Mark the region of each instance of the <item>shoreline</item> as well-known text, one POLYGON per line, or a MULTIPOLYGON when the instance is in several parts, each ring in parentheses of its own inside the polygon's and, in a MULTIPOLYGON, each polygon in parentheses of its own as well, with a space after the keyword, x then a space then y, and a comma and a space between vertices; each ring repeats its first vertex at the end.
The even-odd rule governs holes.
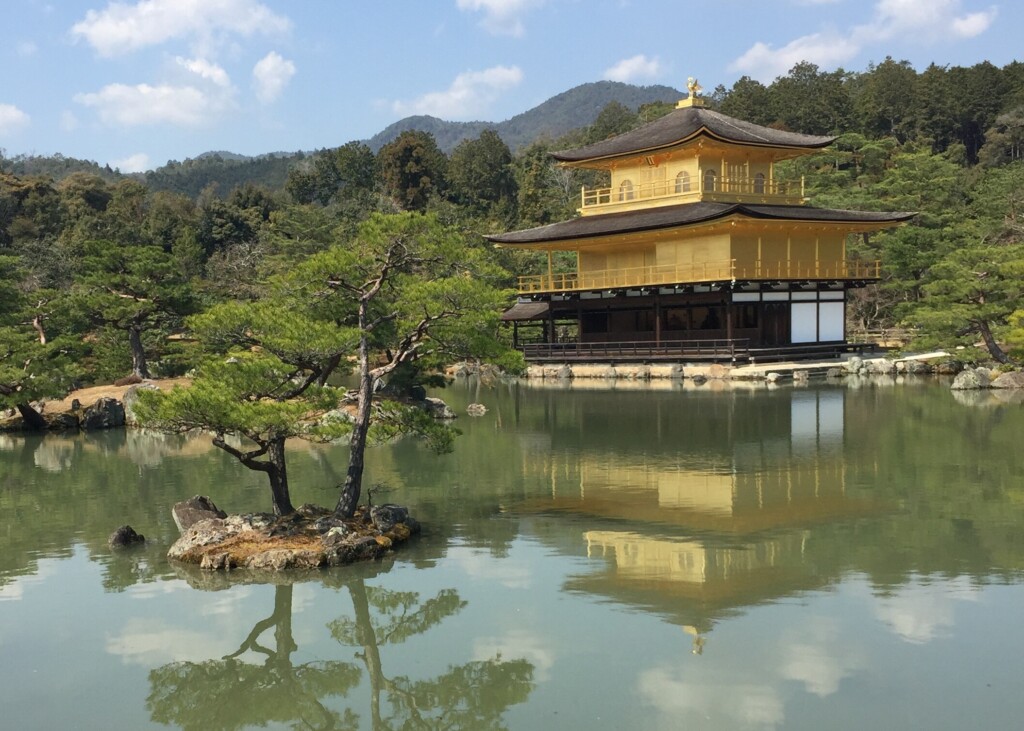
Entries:
POLYGON ((528 366, 524 378, 529 381, 542 380, 681 380, 766 381, 773 382, 788 378, 799 380, 816 376, 843 376, 864 373, 875 375, 893 375, 911 373, 921 375, 955 375, 960 368, 950 364, 950 354, 945 351, 934 351, 891 359, 884 356, 873 357, 847 356, 821 361, 790 361, 774 363, 736 366, 718 363, 706 364, 680 363, 665 364, 629 363, 559 363, 528 366), (928 361, 939 361, 934 366, 928 361))

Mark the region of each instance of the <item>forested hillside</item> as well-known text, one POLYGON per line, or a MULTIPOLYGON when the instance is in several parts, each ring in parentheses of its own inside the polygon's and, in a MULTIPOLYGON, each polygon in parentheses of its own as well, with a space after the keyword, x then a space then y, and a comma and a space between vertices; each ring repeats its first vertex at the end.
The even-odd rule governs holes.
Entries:
MULTIPOLYGON (((350 240, 371 216, 409 211, 430 215, 469 252, 486 261, 492 284, 506 286, 540 265, 528 255, 487 247, 481 234, 539 225, 576 215, 580 187, 602 184, 600 176, 553 166, 549 151, 605 139, 672 110, 673 103, 606 104, 591 124, 553 138, 538 139, 515 149, 493 129, 483 129, 446 153, 430 133, 408 129, 376 151, 360 141, 296 158, 276 156, 241 161, 212 156, 140 176, 118 176, 105 169, 60 158, 0 160, 0 406, 14 406, 67 389, 71 384, 109 380, 132 373, 180 374, 202 356, 187 336, 186 318, 224 301, 260 301, 306 258, 350 240), (185 176, 188 166, 220 169, 221 176, 185 176)), ((746 78, 710 94, 711 103, 728 114, 781 128, 840 136, 835 146, 792 163, 780 174, 806 178, 812 206, 919 211, 911 225, 849 242, 850 253, 884 262, 884 281, 858 292, 850 326, 865 329, 900 326, 918 333, 914 346, 967 346, 963 356, 1004 359, 1024 357, 1024 217, 1024 63, 917 70, 890 59, 861 73, 827 72, 803 63, 768 86, 746 78)))

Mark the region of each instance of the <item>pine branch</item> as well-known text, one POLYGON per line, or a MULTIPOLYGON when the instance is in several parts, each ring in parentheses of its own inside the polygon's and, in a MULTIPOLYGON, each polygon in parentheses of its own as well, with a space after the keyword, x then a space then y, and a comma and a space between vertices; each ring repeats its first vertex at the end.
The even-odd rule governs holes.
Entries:
POLYGON ((244 452, 226 443, 223 438, 223 433, 218 433, 214 438, 212 443, 219 448, 238 459, 242 464, 251 469, 259 471, 269 472, 272 467, 269 462, 258 462, 257 458, 266 454, 270 445, 253 439, 262 446, 258 449, 244 452))

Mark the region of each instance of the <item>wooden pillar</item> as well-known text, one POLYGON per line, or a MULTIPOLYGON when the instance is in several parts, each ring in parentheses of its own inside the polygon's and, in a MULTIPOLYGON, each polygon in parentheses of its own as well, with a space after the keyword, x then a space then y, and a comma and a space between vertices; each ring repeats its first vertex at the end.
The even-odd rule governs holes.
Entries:
POLYGON ((661 345, 661 311, 660 294, 656 289, 654 296, 654 307, 655 329, 655 341, 656 345, 661 345))
POLYGON ((582 332, 582 300, 577 298, 577 343, 583 343, 582 332))
POLYGON ((727 293, 726 300, 726 324, 727 338, 731 343, 734 338, 734 305, 732 301, 731 293, 727 293))

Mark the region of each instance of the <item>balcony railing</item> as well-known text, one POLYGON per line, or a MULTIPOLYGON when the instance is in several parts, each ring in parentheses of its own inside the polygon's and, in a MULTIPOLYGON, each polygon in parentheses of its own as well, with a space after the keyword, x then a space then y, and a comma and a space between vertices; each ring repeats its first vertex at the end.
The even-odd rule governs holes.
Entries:
POLYGON ((719 177, 695 177, 689 182, 674 180, 656 181, 625 186, 589 189, 582 188, 581 205, 584 210, 599 208, 626 208, 637 201, 692 202, 703 200, 725 200, 737 202, 764 203, 792 205, 802 204, 805 200, 803 177, 799 182, 772 180, 761 178, 719 177))
POLYGON ((583 272, 569 272, 523 276, 519 277, 518 288, 521 294, 551 292, 586 291, 745 280, 750 281, 797 280, 870 280, 880 278, 880 261, 756 261, 738 264, 735 259, 698 264, 678 265, 661 265, 583 272))

